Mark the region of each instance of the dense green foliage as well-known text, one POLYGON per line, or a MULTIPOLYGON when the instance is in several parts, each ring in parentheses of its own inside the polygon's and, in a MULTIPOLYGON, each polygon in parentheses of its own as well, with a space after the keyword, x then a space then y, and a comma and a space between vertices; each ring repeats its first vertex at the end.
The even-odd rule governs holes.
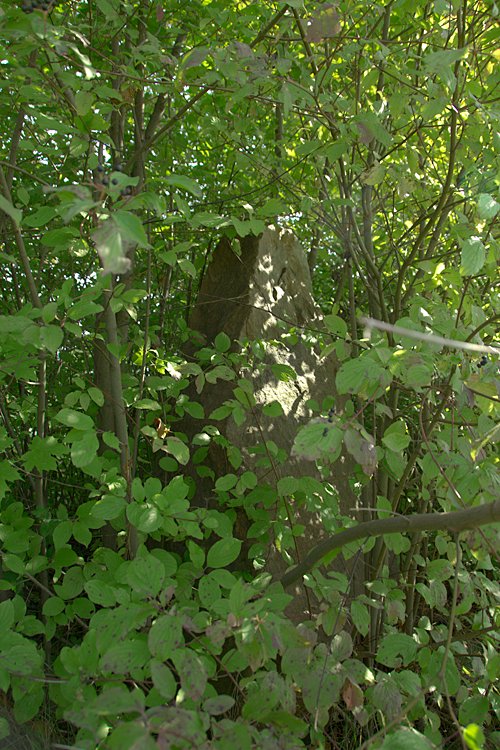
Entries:
MULTIPOLYGON (((250 419, 251 369, 265 343, 243 342, 239 351, 224 334, 186 359, 187 322, 206 263, 220 236, 258 234, 270 223, 293 229, 307 250, 317 300, 325 315, 326 333, 300 332, 339 357, 337 390, 349 398, 345 413, 326 420, 331 403, 315 405, 326 422, 306 425, 295 444, 322 468, 344 441, 358 463, 352 482, 367 518, 472 508, 498 499, 498 355, 491 349, 498 324, 498 86, 498 8, 492 0, 389 0, 385 3, 233 0, 95 0, 32 4, 0 3, 0 253, 2 298, 0 312, 0 688, 20 723, 44 716, 60 747, 119 750, 206 748, 372 748, 493 747, 498 740, 497 567, 494 526, 463 533, 391 534, 354 543, 348 554, 365 554, 373 572, 362 594, 352 597, 348 576, 314 569, 304 579, 320 600, 320 609, 299 625, 282 613, 291 596, 261 568, 263 542, 280 538, 287 561, 297 563, 279 508, 294 496, 320 499, 332 532, 355 521, 333 516, 330 485, 291 479, 260 496, 256 473, 246 470, 236 446, 226 445, 230 472, 212 477, 215 505, 200 508, 189 502, 194 489, 181 470, 193 459, 206 479, 206 444, 218 439, 217 418, 231 418, 243 427, 250 419), (202 401, 204 382, 234 381, 235 395, 221 414, 209 415, 187 390, 193 382, 202 401), (238 568, 241 548, 234 520, 241 506, 252 516, 250 564, 238 568), (361 316, 417 331, 418 339, 373 329, 368 337, 361 316), (201 426, 193 445, 174 426, 186 413, 201 426), (445 348, 425 340, 429 333, 452 340, 445 348)), ((283 331, 289 347, 298 332, 283 331)))

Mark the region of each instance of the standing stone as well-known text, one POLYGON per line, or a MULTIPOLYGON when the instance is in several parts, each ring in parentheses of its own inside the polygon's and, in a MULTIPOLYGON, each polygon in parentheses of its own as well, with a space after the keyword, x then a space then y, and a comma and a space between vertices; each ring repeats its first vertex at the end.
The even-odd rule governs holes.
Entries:
MULTIPOLYGON (((256 471, 260 483, 276 486, 278 480, 285 477, 320 479, 314 462, 290 455, 298 429, 314 416, 307 401, 314 399, 320 407, 325 397, 333 397, 339 406, 335 391, 336 359, 334 355, 323 357, 303 339, 308 331, 322 331, 321 312, 314 302, 310 273, 304 251, 291 231, 270 227, 259 237, 245 237, 234 248, 226 237, 219 242, 204 278, 189 323, 192 330, 200 332, 210 346, 221 331, 233 341, 262 340, 275 343, 267 346, 261 369, 242 375, 252 381, 256 405, 247 413, 246 423, 238 427, 231 418, 215 423, 223 435, 243 452, 244 462, 240 470, 256 471), (262 459, 262 452, 256 456, 252 449, 256 444, 261 449, 265 441, 273 441, 287 459, 282 463, 274 459, 266 469, 259 468, 258 459, 262 459), (296 371, 297 379, 280 380, 271 365, 289 365, 296 371), (278 400, 283 410, 282 415, 272 417, 262 414, 262 406, 278 400), (293 346, 280 341, 283 334, 294 327, 299 339, 293 346)), ((266 569, 277 577, 301 558, 324 537, 324 497, 314 496, 301 504, 289 498, 287 502, 288 511, 281 510, 281 516, 290 514, 292 524, 304 526, 304 532, 288 550, 288 563, 277 549, 276 539, 269 539, 266 569)), ((353 516, 358 503, 349 480, 353 475, 353 461, 343 454, 335 463, 327 480, 336 490, 339 505, 330 512, 353 516)), ((233 396, 234 382, 217 381, 215 385, 207 386, 195 398, 203 404, 207 415, 233 396)), ((294 592, 296 598, 287 611, 297 622, 308 613, 304 588, 300 584, 294 592)), ((220 451, 215 450, 209 457, 217 477, 231 471, 220 451)), ((336 560, 336 568, 350 574, 348 566, 336 560)), ((269 507, 269 514, 276 514, 276 507, 269 507)))

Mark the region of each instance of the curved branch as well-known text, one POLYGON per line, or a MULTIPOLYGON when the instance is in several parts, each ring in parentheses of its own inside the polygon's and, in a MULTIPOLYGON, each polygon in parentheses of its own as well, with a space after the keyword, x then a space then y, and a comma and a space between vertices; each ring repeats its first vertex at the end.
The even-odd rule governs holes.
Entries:
POLYGON ((413 534, 423 531, 432 531, 445 530, 456 532, 473 529, 488 524, 500 522, 500 500, 472 508, 444 513, 426 513, 368 521, 342 531, 336 534, 317 545, 311 550, 301 563, 297 565, 286 573, 279 579, 285 589, 294 583, 313 568, 324 556, 352 542, 372 536, 378 536, 395 533, 408 533, 413 534))

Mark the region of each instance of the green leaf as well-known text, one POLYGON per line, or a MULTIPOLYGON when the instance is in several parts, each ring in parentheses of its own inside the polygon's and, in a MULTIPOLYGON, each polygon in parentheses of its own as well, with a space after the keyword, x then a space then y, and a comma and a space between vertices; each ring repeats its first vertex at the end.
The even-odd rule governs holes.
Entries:
POLYGON ((341 448, 344 435, 343 431, 325 419, 319 418, 315 418, 307 425, 300 429, 296 437, 292 449, 292 455, 309 460, 315 460, 323 457, 333 461, 338 457, 341 448))
POLYGON ((22 211, 14 207, 13 204, 2 195, 0 193, 0 209, 10 217, 14 222, 16 226, 20 226, 22 219, 22 211))
POLYGON ((58 306, 57 302, 51 302, 43 307, 42 316, 44 323, 48 324, 52 320, 53 320, 57 313, 58 306))
POLYGON ((15 619, 14 612, 14 606, 12 601, 13 600, 9 599, 0 603, 0 633, 6 631, 10 629, 14 623, 15 619))
POLYGON ((344 439, 344 444, 346 448, 363 469, 363 472, 369 476, 372 476, 377 466, 377 456, 374 443, 373 438, 362 430, 349 428, 345 430, 344 439))
POLYGON ((452 66, 464 57, 467 52, 467 47, 459 49, 447 49, 428 53, 424 58, 424 69, 431 73, 435 73, 449 88, 453 88, 455 84, 455 77, 452 66))
POLYGON ((172 174, 163 179, 167 184, 184 190, 199 198, 202 196, 202 190, 196 181, 184 175, 172 174))
POLYGON ((101 305, 89 300, 81 300, 70 307, 68 311, 68 317, 73 320, 79 320, 90 315, 95 315, 104 309, 101 305))
POLYGON ((59 614, 64 610, 65 606, 65 602, 61 599, 57 597, 50 597, 44 604, 42 610, 44 616, 55 616, 59 614))
POLYGON ((71 227, 64 227, 55 229, 45 232, 42 237, 41 240, 42 245, 49 247, 60 248, 61 250, 66 249, 75 238, 80 236, 78 230, 71 227))
POLYGON ((478 201, 477 205, 480 218, 486 220, 490 220, 494 218, 497 214, 500 209, 500 205, 491 195, 483 193, 478 196, 478 201))
POLYGON ((7 482, 12 482, 20 479, 20 475, 16 468, 12 465, 10 461, 4 460, 0 460, 0 500, 4 497, 7 490, 8 486, 7 482))
POLYGON ((0 741, 4 740, 5 738, 9 737, 10 733, 10 727, 8 722, 6 718, 0 717, 0 741))
POLYGON ((382 664, 389 667, 396 667, 402 662, 405 667, 414 660, 418 649, 418 645, 416 641, 408 635, 401 633, 392 633, 382 638, 379 645, 377 653, 377 660, 382 664))
POLYGON ((421 111, 422 119, 426 122, 430 121, 444 110, 447 105, 449 100, 445 97, 438 97, 429 100, 423 107, 421 111))
POLYGON ((135 712, 143 712, 144 708, 144 700, 141 691, 129 691, 125 686, 113 687, 107 686, 99 695, 94 704, 97 714, 101 716, 135 712))
POLYGON ((95 431, 87 431, 80 434, 82 435, 71 444, 71 458, 74 466, 80 468, 90 465, 95 457, 99 448, 99 443, 95 431))
POLYGON ((272 364, 271 369, 275 377, 279 380, 285 382, 289 382, 293 381, 297 379, 297 374, 294 369, 290 366, 285 364, 272 364))
POLYGON ((481 724, 485 721, 488 714, 489 706, 488 698, 484 695, 477 694, 468 698, 460 705, 458 718, 462 725, 469 725, 475 723, 481 724))
POLYGON ((329 332, 330 332, 341 338, 345 338, 347 335, 347 325, 343 319, 338 316, 334 314, 329 314, 324 316, 323 320, 329 332))
POLYGON ((370 625, 370 616, 367 606, 354 600, 351 604, 351 614, 352 620, 356 628, 361 635, 366 636, 368 633, 370 625))
POLYGON ((280 216, 289 211, 289 207, 283 200, 276 198, 271 198, 266 201, 264 205, 258 208, 258 213, 259 217, 264 218, 280 216))
POLYGON ((229 473, 218 479, 215 484, 215 489, 218 491, 228 491, 234 488, 238 482, 238 478, 234 473, 229 473))
POLYGON ((68 569, 64 575, 62 585, 55 587, 55 591, 62 599, 67 600, 77 597, 82 591, 84 587, 84 583, 83 572, 79 566, 75 566, 68 569))
POLYGON ((406 430, 406 424, 401 421, 395 422, 387 428, 382 439, 383 444, 390 450, 397 452, 401 452, 408 447, 411 439, 406 430))
POLYGON ((221 590, 219 584, 214 576, 208 574, 200 579, 198 586, 198 593, 201 604, 207 609, 211 610, 214 604, 221 600, 221 590))
POLYGON ((222 353, 228 351, 231 345, 231 341, 229 337, 223 332, 221 332, 215 337, 214 344, 217 351, 222 353))
POLYGON ((209 419, 217 421, 227 418, 232 412, 232 406, 227 404, 217 408, 211 413, 209 419))
POLYGON ((263 414, 269 417, 274 417, 283 415, 283 409, 281 405, 278 401, 274 400, 264 406, 262 410, 263 414))
POLYGON ((40 341, 44 348, 54 354, 55 354, 62 344, 64 337, 64 333, 61 327, 53 325, 47 325, 40 328, 40 341))
POLYGON ((232 538, 218 540, 209 550, 207 556, 207 566, 213 568, 222 568, 227 566, 231 563, 235 561, 239 554, 241 549, 242 541, 232 538))
POLYGON ((118 517, 123 510, 125 509, 126 503, 125 499, 121 497, 112 495, 105 495, 93 504, 91 511, 91 516, 97 519, 104 520, 112 520, 118 517))
POLYGON ((387 147, 390 147, 392 141, 392 137, 388 131, 386 130, 378 116, 373 112, 367 111, 355 116, 354 121, 358 127, 360 135, 361 142, 367 145, 371 143, 371 141, 375 139, 387 147))
POLYGON ((105 444, 116 451, 120 451, 121 445, 119 440, 115 434, 107 431, 102 433, 102 437, 105 444))
POLYGON ((146 643, 141 639, 135 638, 116 643, 104 654, 100 661, 99 665, 100 671, 124 675, 129 673, 143 666, 149 660, 150 654, 146 643))
POLYGON ((356 393, 365 396, 372 397, 374 388, 378 383, 382 383, 382 379, 384 374, 384 369, 372 359, 368 357, 358 357, 358 358, 345 361, 338 370, 336 377, 336 384, 339 394, 356 393))
POLYGON ((39 471, 49 471, 57 468, 57 463, 54 457, 67 454, 68 450, 67 447, 58 442, 56 438, 52 436, 41 438, 34 435, 28 450, 23 457, 23 461, 26 469, 29 471, 36 467, 39 471))
POLYGON ((165 578, 165 569, 161 561, 149 553, 146 557, 142 557, 136 558, 130 562, 127 571, 127 579, 133 591, 137 592, 142 596, 149 596, 154 597, 158 595, 162 588, 165 578))
POLYGON ((159 530, 162 525, 162 515, 159 510, 154 504, 148 503, 129 503, 126 508, 127 520, 138 530, 144 533, 149 534, 159 530))
POLYGON ((104 607, 111 607, 115 605, 117 600, 112 586, 102 580, 96 579, 91 579, 84 584, 84 588, 90 600, 91 601, 104 607))
POLYGON ((472 276, 478 273, 482 268, 484 264, 486 256, 486 251, 484 246, 479 237, 472 237, 463 243, 461 251, 461 266, 460 273, 465 276, 472 276))
POLYGON ((179 616, 172 614, 159 616, 151 627, 148 637, 148 645, 152 655, 162 661, 172 658, 174 651, 183 645, 184 641, 182 629, 182 621, 179 616))
POLYGON ((87 114, 90 110, 95 99, 94 95, 91 92, 82 90, 77 92, 74 97, 76 110, 78 115, 83 116, 87 114))
POLYGON ((42 664, 42 659, 41 655, 38 651, 34 642, 18 634, 8 630, 6 633, 0 633, 0 670, 4 670, 15 673, 19 675, 29 675, 39 671, 42 664))
POLYGON ((137 401, 133 403, 133 407, 137 409, 157 411, 161 410, 161 405, 156 401, 148 398, 144 398, 137 401))
POLYGON ((183 441, 176 437, 171 436, 166 438, 164 445, 162 449, 174 456, 175 459, 182 465, 186 465, 189 461, 190 456, 188 448, 183 441))
POLYGON ((93 402, 100 406, 104 406, 104 395, 100 389, 95 387, 89 387, 87 391, 89 395, 93 402))
POLYGON ((94 423, 91 417, 75 410, 67 408, 63 408, 55 415, 54 419, 71 428, 84 431, 95 429, 94 423))
POLYGON ((345 630, 341 630, 340 632, 333 636, 330 650, 335 661, 340 662, 344 661, 351 656, 353 649, 352 636, 345 630))
POLYGON ((385 176, 386 170, 386 165, 378 163, 369 169, 362 173, 361 180, 364 184, 369 185, 376 185, 382 182, 385 176))
POLYGON ((21 529, 16 531, 7 530, 3 537, 3 547, 10 552, 17 554, 19 554, 27 551, 29 547, 29 535, 26 530, 21 529))
POLYGON ((425 677, 426 683, 436 686, 442 691, 445 687, 447 692, 451 695, 455 695, 459 691, 462 684, 461 675, 457 667, 453 653, 451 652, 447 654, 444 680, 444 684, 440 676, 441 668, 445 651, 443 647, 439 647, 433 654, 427 666, 425 677))
POLYGON ((73 536, 75 540, 84 546, 87 547, 90 543, 92 539, 92 534, 90 530, 87 525, 81 522, 75 522, 73 529, 73 536))
MULTIPOLYGON (((141 723, 134 723, 131 721, 126 721, 115 728, 105 742, 109 750, 157 750, 157 745, 155 740, 149 732, 149 729, 141 723)), ((103 0, 99 0, 99 6, 104 6, 103 0)), ((111 6, 104 5, 108 7, 111 9, 111 6)))
POLYGON ((381 750, 431 750, 434 746, 423 734, 412 728, 404 727, 386 736, 381 746, 381 750))
POLYGON ((205 419, 205 414, 203 406, 200 403, 192 401, 182 405, 184 409, 193 419, 205 419))
POLYGON ((203 569, 205 561, 205 552, 201 547, 191 540, 188 540, 187 545, 190 559, 194 567, 199 570, 203 569))
POLYGON ((384 542, 388 549, 392 552, 397 555, 406 552, 410 549, 411 545, 410 539, 409 539, 401 533, 392 533, 390 534, 386 534, 383 536, 384 542))
POLYGON ((468 748, 471 750, 483 750, 485 741, 485 737, 483 729, 475 723, 471 723, 463 729, 463 736, 468 748))
POLYGON ((195 279, 197 275, 197 272, 195 267, 191 261, 185 258, 181 258, 176 262, 181 270, 192 278, 195 279))
POLYGON ((140 247, 146 248, 150 247, 147 238, 147 236, 142 223, 136 215, 128 211, 122 210, 118 210, 113 213, 112 218, 122 234, 123 238, 127 241, 136 244, 140 247))
POLYGON ((425 570, 427 577, 430 581, 435 580, 443 581, 448 580, 454 575, 454 567, 447 558, 439 558, 428 562, 425 570))
POLYGON ((175 696, 177 692, 177 682, 171 670, 166 665, 155 659, 151 660, 151 674, 154 686, 165 700, 168 701, 172 700, 175 696))
POLYGON ((197 701, 204 695, 207 679, 207 675, 204 663, 194 651, 188 648, 175 651, 172 656, 173 661, 180 678, 182 691, 193 701, 197 701))
POLYGON ((14 554, 7 553, 3 553, 2 558, 3 565, 8 569, 20 575, 24 574, 25 570, 25 564, 21 558, 14 554))
POLYGON ((204 711, 211 715, 220 715, 230 710, 235 704, 235 700, 232 696, 226 695, 218 695, 215 697, 205 700, 202 707, 204 711))
POLYGON ((34 213, 23 218, 23 226, 34 227, 42 227, 51 221, 58 214, 55 208, 48 206, 43 206, 34 213))
POLYGON ((64 520, 57 525, 53 532, 53 540, 55 549, 57 550, 63 546, 68 542, 72 535, 73 527, 73 522, 68 520, 64 520))

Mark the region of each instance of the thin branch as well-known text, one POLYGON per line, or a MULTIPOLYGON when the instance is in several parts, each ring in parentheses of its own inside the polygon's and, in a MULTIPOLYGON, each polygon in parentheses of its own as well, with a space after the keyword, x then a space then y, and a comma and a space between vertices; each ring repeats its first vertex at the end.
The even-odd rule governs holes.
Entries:
POLYGON ((373 328, 418 340, 425 341, 429 343, 467 351, 493 354, 500 357, 500 348, 478 344, 474 344, 464 341, 455 340, 433 334, 416 331, 397 326, 381 321, 366 317, 362 317, 359 322, 369 329, 373 328))
MULTIPOLYGON (((122 475, 125 480, 127 489, 127 501, 131 502, 131 489, 130 458, 126 408, 123 395, 121 367, 117 354, 119 347, 116 316, 111 306, 112 290, 106 290, 105 295, 106 301, 105 305, 104 318, 106 328, 109 358, 109 373, 112 396, 111 400, 114 414, 115 431, 120 443, 120 466, 122 475)), ((138 545, 137 531, 133 525, 129 524, 128 533, 128 547, 130 558, 134 559, 138 545)))
MULTIPOLYGON (((210 86, 204 86, 193 96, 158 130, 155 130, 160 120, 163 113, 165 99, 164 95, 160 95, 157 99, 153 113, 146 129, 145 137, 140 149, 140 154, 148 150, 155 142, 169 131, 183 116, 188 111, 209 91, 212 90, 210 86)), ((284 4, 284 7, 274 15, 266 25, 250 43, 249 47, 253 48, 265 38, 267 34, 278 22, 285 14, 290 7, 284 4)), ((139 154, 135 152, 133 159, 137 158, 139 154)), ((130 169, 135 164, 129 164, 130 169)))
POLYGON ((249 46, 253 48, 265 38, 268 33, 279 21, 285 14, 289 8, 287 3, 283 8, 274 15, 266 25, 262 28, 258 34, 250 44, 249 46))
MULTIPOLYGON (((42 309, 42 304, 38 294, 31 268, 23 237, 20 229, 16 222, 12 219, 12 225, 16 242, 21 260, 22 266, 27 279, 31 302, 35 308, 42 309)), ((12 197, 2 165, 0 165, 0 186, 5 198, 12 203, 12 197)))
POLYGON ((423 531, 438 531, 443 530, 459 532, 476 528, 488 524, 500 522, 500 500, 479 506, 462 510, 443 513, 430 513, 416 514, 404 517, 387 518, 368 521, 342 531, 325 540, 313 548, 302 562, 291 569, 279 579, 285 589, 289 587, 308 572, 328 554, 352 542, 374 536, 397 533, 406 533, 413 534, 423 531))

